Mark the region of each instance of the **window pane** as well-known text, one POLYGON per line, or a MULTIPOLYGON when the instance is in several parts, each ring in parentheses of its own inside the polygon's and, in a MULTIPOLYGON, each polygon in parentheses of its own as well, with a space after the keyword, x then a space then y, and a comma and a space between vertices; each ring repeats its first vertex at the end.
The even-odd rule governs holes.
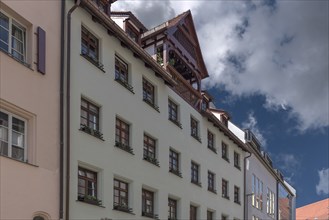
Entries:
POLYGON ((13 117, 12 120, 12 129, 18 132, 23 133, 24 133, 24 123, 25 125, 24 121, 18 119, 13 117))
POLYGON ((2 127, 0 124, 0 142, 1 140, 7 142, 8 142, 8 129, 6 127, 2 127))
POLYGON ((12 133, 12 145, 14 145, 21 148, 24 148, 24 135, 16 132, 14 130, 12 133))
POLYGON ((24 160, 24 149, 14 146, 12 146, 12 157, 19 160, 24 160))
POLYGON ((3 14, 0 12, 0 26, 8 30, 9 28, 9 21, 8 17, 7 17, 3 14))
POLYGON ((0 126, 3 125, 1 126, 8 127, 8 115, 2 112, 0 112, 0 126))
POLYGON ((0 153, 1 155, 5 155, 8 156, 8 143, 4 142, 0 140, 0 153))

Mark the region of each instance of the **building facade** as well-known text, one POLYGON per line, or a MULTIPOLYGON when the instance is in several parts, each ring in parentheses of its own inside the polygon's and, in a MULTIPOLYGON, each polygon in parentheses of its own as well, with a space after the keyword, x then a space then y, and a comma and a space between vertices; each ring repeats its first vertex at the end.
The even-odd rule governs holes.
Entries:
POLYGON ((201 91, 200 81, 208 75, 202 58, 190 11, 186 12, 169 21, 169 26, 162 26, 148 30, 129 12, 110 12, 111 1, 85 1, 66 1, 66 13, 68 17, 68 55, 71 64, 66 73, 69 77, 68 92, 70 101, 67 110, 69 137, 67 144, 67 177, 65 187, 66 209, 65 218, 70 219, 150 219, 243 219, 244 196, 243 177, 243 160, 246 150, 243 143, 228 129, 224 116, 220 121, 209 109, 211 98, 207 93, 201 91), (189 53, 194 53, 192 58, 188 59, 189 53))
POLYGON ((0 0, 0 7, 0 145, 0 219, 28 219, 47 220, 59 218, 59 166, 59 102, 60 68, 60 42, 59 38, 60 28, 60 1, 54 1, 41 2, 37 1, 6 1, 0 0))

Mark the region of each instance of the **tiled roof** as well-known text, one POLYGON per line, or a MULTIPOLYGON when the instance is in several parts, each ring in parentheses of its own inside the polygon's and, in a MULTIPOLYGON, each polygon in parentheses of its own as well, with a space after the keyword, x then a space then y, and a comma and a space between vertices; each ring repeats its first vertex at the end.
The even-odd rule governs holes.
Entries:
POLYGON ((307 220, 305 219, 311 220, 315 219, 322 220, 329 220, 329 198, 310 204, 296 209, 296 220, 307 220))

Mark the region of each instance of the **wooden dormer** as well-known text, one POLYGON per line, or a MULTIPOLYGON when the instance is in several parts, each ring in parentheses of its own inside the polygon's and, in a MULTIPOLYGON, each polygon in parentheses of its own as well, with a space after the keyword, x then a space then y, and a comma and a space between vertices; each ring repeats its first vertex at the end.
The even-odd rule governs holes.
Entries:
POLYGON ((209 76, 203 59, 199 43, 194 25, 192 16, 190 11, 186 11, 172 19, 143 33, 141 39, 142 47, 161 65, 175 77, 178 85, 174 88, 179 95, 180 95, 194 107, 200 111, 202 101, 201 84, 201 80, 209 76))
POLYGON ((127 34, 131 39, 140 45, 141 45, 141 35, 148 30, 147 29, 137 18, 136 18, 132 12, 128 11, 112 11, 111 14, 111 19, 115 21, 127 34))

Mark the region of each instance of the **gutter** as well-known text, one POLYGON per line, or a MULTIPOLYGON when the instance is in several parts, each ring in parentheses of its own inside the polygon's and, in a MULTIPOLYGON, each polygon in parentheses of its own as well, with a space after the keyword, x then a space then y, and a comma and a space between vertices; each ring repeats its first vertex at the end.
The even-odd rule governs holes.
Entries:
POLYGON ((67 43, 66 47, 67 49, 66 53, 67 57, 66 64, 67 68, 66 69, 66 179, 65 186, 66 184, 65 201, 65 220, 69 220, 69 214, 70 184, 69 186, 70 180, 70 83, 71 55, 71 15, 76 8, 80 6, 80 0, 77 0, 72 8, 68 11, 67 18, 67 43))
POLYGON ((65 42, 64 37, 65 39, 65 0, 61 0, 61 27, 60 52, 61 55, 60 60, 60 127, 59 125, 60 133, 60 167, 59 188, 59 197, 60 195, 59 204, 59 219, 63 219, 64 207, 63 202, 64 204, 63 198, 64 194, 64 162, 63 164, 64 158, 64 71, 64 61, 65 47, 64 49, 65 42))
POLYGON ((247 159, 251 157, 252 153, 251 152, 247 152, 250 154, 248 156, 244 157, 244 196, 245 194, 244 199, 244 219, 248 219, 248 204, 247 205, 246 201, 248 202, 248 196, 251 194, 246 194, 246 163, 247 159))

